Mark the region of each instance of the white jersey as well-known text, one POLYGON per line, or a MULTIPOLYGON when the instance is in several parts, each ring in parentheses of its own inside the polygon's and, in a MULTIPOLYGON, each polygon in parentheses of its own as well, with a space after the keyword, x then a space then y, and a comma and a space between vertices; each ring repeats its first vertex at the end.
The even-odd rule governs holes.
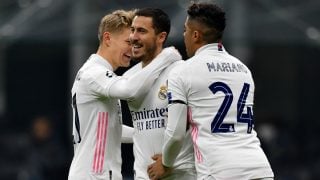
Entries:
POLYGON ((153 82, 167 66, 176 61, 175 59, 181 56, 177 53, 171 53, 177 51, 173 48, 168 48, 162 51, 150 65, 143 70, 127 78, 115 75, 112 70, 112 66, 108 62, 100 56, 96 54, 91 55, 87 62, 82 66, 77 75, 72 89, 73 123, 74 149, 74 155, 69 172, 69 180, 109 180, 113 179, 118 180, 122 180, 121 169, 121 144, 122 124, 120 104, 117 98, 130 99, 146 92, 153 82), (165 61, 161 59, 168 57, 175 57, 165 61))
MULTIPOLYGON (((147 171, 147 167, 154 162, 151 158, 154 154, 162 154, 163 138, 167 122, 167 114, 168 110, 167 107, 168 103, 167 96, 167 79, 169 71, 182 62, 176 62, 163 71, 146 94, 140 97, 128 102, 129 107, 131 114, 134 128, 133 143, 134 155, 135 159, 134 163, 135 179, 149 179, 147 171)), ((166 179, 179 179, 183 178, 175 176, 175 170, 179 175, 179 172, 184 171, 190 172, 191 176, 196 177, 195 172, 192 142, 190 135, 190 131, 189 130, 184 140, 184 145, 179 154, 174 165, 174 170, 171 176, 166 177, 166 179)), ((131 76, 131 74, 138 72, 142 70, 142 64, 138 63, 124 74, 124 76, 131 76)), ((186 177, 182 179, 187 180, 186 177)))
POLYGON ((235 179, 244 180, 267 177, 273 177, 273 173, 269 163, 260 145, 260 142, 253 127, 253 114, 254 82, 250 70, 240 61, 226 52, 223 47, 216 44, 209 44, 198 49, 195 55, 173 71, 169 75, 168 89, 169 103, 184 103, 189 107, 188 112, 191 118, 190 122, 191 126, 191 134, 194 145, 196 166, 198 177, 200 180, 212 178, 217 179, 235 179))
POLYGON ((94 53, 79 71, 76 78, 72 89, 73 103, 73 125, 74 147, 74 157, 70 168, 69 179, 76 180, 120 179, 122 179, 121 170, 121 127, 122 121, 119 115, 121 114, 119 100, 114 98, 107 98, 100 85, 109 86, 118 78, 112 71, 112 67, 108 62, 94 53))

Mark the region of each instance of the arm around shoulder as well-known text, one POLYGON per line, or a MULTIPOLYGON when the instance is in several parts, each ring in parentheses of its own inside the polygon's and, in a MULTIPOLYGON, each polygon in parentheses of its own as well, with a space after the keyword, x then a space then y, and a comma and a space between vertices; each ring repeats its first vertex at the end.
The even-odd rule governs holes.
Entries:
POLYGON ((159 76, 161 72, 171 64, 179 60, 181 60, 181 56, 177 50, 173 47, 169 47, 164 49, 154 60, 140 71, 136 73, 129 77, 122 77, 117 81, 112 84, 109 90, 109 95, 116 98, 123 99, 128 100, 126 99, 131 99, 146 93, 151 87, 153 83, 159 76))

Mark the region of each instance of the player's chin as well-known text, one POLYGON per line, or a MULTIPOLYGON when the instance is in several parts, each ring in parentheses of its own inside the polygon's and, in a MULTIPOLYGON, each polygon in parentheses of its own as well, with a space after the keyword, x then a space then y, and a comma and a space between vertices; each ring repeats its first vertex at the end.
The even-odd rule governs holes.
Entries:
POLYGON ((130 65, 131 57, 125 56, 124 57, 122 61, 122 66, 125 67, 129 67, 130 65))
POLYGON ((133 51, 132 56, 131 58, 135 61, 140 61, 144 54, 142 52, 136 53, 138 52, 134 53, 133 51))

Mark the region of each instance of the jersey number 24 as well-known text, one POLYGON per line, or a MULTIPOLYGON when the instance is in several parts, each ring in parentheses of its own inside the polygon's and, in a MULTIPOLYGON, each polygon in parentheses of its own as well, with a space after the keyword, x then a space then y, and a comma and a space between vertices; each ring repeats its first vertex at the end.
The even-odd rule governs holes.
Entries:
MULTIPOLYGON (((213 93, 214 94, 220 91, 224 93, 225 97, 218 111, 211 124, 211 132, 214 133, 223 133, 234 132, 234 124, 228 123, 223 123, 223 121, 232 103, 233 99, 233 94, 229 86, 226 84, 222 82, 215 82, 209 86, 209 88, 213 93)), ((243 112, 245 105, 246 100, 248 95, 250 84, 244 83, 237 105, 237 122, 242 123, 247 123, 248 125, 247 133, 251 133, 253 126, 253 116, 252 109, 251 107, 247 107, 247 112, 245 115, 243 112)))

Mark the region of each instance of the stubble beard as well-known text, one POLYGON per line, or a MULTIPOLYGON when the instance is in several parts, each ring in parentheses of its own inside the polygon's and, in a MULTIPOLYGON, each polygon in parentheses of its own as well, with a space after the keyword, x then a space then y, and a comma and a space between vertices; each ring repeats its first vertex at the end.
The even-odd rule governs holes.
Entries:
POLYGON ((156 50, 157 48, 155 44, 151 44, 153 45, 146 47, 144 54, 140 55, 142 56, 136 57, 133 56, 133 59, 143 62, 144 64, 148 64, 149 63, 154 59, 156 55, 155 56, 156 50))

